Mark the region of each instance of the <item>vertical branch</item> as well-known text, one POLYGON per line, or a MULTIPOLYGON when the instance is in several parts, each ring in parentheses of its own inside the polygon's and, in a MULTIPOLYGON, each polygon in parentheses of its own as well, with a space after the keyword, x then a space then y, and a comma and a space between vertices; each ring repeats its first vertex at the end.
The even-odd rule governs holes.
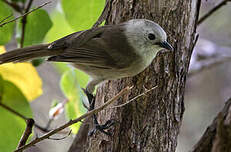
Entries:
MULTIPOLYGON (((32 132, 32 130, 34 123, 35 123, 33 119, 27 119, 26 121, 27 125, 25 130, 22 136, 18 145, 18 149, 19 148, 25 145, 27 140, 28 140, 29 137, 32 132)), ((21 152, 24 150, 19 151, 21 152)))
MULTIPOLYGON (((21 35, 20 48, 24 47, 23 46, 25 34, 25 30, 26 24, 27 15, 25 15, 24 17, 23 15, 22 22, 22 31, 21 35)), ((29 12, 30 9, 33 2, 33 0, 30 0, 24 13, 25 13, 25 14, 29 12)))

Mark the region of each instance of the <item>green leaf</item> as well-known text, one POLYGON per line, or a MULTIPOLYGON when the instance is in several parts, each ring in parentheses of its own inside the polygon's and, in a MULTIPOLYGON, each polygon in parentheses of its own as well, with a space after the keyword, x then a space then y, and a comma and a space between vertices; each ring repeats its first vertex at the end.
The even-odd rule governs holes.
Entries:
MULTIPOLYGON (((85 73, 80 70, 76 69, 75 70, 76 74, 76 78, 77 80, 79 85, 83 88, 85 87, 89 79, 89 76, 85 73)), ((73 67, 70 65, 66 63, 57 62, 53 64, 54 66, 60 74, 63 74, 68 71, 73 70, 73 67)))
POLYGON ((60 62, 54 62, 53 64, 57 71, 61 74, 65 73, 65 72, 70 70, 72 67, 66 63, 60 62))
MULTIPOLYGON (((25 30, 24 43, 24 47, 40 43, 42 43, 47 33, 52 26, 52 22, 48 14, 45 10, 41 9, 40 9, 33 12, 27 16, 27 20, 25 30)), ((17 38, 19 44, 20 42, 22 30, 22 23, 20 22, 17 28, 17 34, 16 36, 17 38)))
POLYGON ((45 60, 44 58, 38 58, 40 59, 35 59, 31 61, 32 65, 35 67, 37 67, 41 65, 45 60))
POLYGON ((103 10, 105 4, 105 0, 62 0, 62 7, 63 9, 68 22, 71 26, 74 29, 78 31, 90 28, 97 20, 103 10))
MULTIPOLYGON (((80 84, 86 84, 88 78, 84 75, 80 71, 71 69, 72 70, 67 71, 63 74, 61 79, 60 84, 61 89, 65 95, 68 99, 68 101, 65 108, 66 115, 68 119, 74 119, 86 112, 86 109, 83 107, 82 102, 83 99, 82 98, 83 96, 82 91, 79 85, 80 84)), ((76 124, 71 126, 72 131, 76 134, 80 126, 80 122, 76 124)))
MULTIPOLYGON (((23 132, 25 130, 26 124, 24 120, 1 107, 0 108, 0 113, 1 117, 0 118, 0 122, 2 122, 0 126, 0 145, 1 149, 0 151, 6 152, 15 150, 23 132)), ((27 117, 32 117, 32 112, 30 108, 30 106, 28 102, 19 89, 12 83, 8 81, 1 80, 0 82, 0 86, 4 86, 3 87, 2 101, 1 102, 27 117)))
POLYGON ((47 34, 45 39, 47 43, 48 42, 52 42, 67 35, 72 33, 75 32, 69 25, 66 21, 64 14, 56 9, 51 13, 51 19, 53 23, 53 26, 52 27, 47 34))
MULTIPOLYGON (((7 24, 2 27, 0 27, 0 45, 3 45, 7 43, 12 39, 13 33, 14 32, 15 22, 12 22, 7 24)), ((2 1, 0 0, 0 22, 6 18, 7 17, 13 14, 13 12, 11 8, 2 1)), ((8 20, 13 18, 14 17, 10 17, 9 19, 8 17, 8 20)))
MULTIPOLYGON (((56 40, 74 32, 75 32, 69 25, 66 21, 64 14, 61 12, 56 8, 51 14, 51 19, 53 23, 53 25, 52 27, 47 34, 45 40, 46 42, 50 43, 56 40), (66 28, 63 28, 64 27, 66 28)), ((64 74, 63 73, 70 70, 70 65, 69 67, 67 63, 56 62, 53 62, 54 67, 57 69, 60 74, 64 74)))

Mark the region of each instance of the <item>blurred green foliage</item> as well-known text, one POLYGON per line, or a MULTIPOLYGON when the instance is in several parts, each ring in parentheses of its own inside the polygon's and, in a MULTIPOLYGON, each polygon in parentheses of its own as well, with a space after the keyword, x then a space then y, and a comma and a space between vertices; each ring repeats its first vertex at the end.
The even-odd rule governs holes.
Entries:
MULTIPOLYGON (((24 46, 29 46, 45 42, 49 43, 62 37, 74 32, 90 28, 97 20, 105 4, 105 0, 62 0, 48 15, 48 12, 42 8, 31 13, 27 16, 27 20, 25 28, 24 46)), ((86 109, 83 107, 82 102, 83 98, 86 98, 81 88, 85 87, 89 79, 87 75, 81 71, 75 69, 64 63, 54 63, 54 67, 58 70, 61 75, 60 86, 61 89, 68 101, 65 106, 65 112, 67 120, 74 119, 86 112, 86 109)), ((1 107, 0 108, 0 122, 5 122, 0 125, 0 150, 5 152, 12 151, 16 148, 18 142, 26 126, 26 122, 22 119, 1 107)), ((31 109, 28 101, 19 88, 18 88, 11 82, 1 79, 0 80, 0 98, 2 95, 2 101, 0 101, 27 117, 32 117, 31 109)), ((15 22, 8 24, 3 27, 0 27, 0 45, 6 45, 12 38, 13 32, 15 31, 18 43, 19 43, 22 35, 22 25, 21 20, 16 20, 17 26, 15 26, 15 22)), ((11 7, 4 3, 0 0, 0 22, 9 15, 14 14, 11 7)), ((71 125, 72 132, 77 133, 80 124, 71 125)), ((39 66, 43 61, 41 58, 32 62, 34 66, 39 66)), ((29 0, 11 0, 16 4, 26 3, 29 0)), ((7 21, 13 18, 12 16, 7 21)))
POLYGON ((38 58, 40 59, 35 59, 31 61, 32 65, 35 67, 36 67, 42 64, 45 60, 44 58, 38 58))
POLYGON ((103 10, 105 2, 105 0, 62 0, 62 7, 67 20, 67 21, 74 30, 78 31, 87 29, 91 27, 97 20, 103 10))
MULTIPOLYGON (((46 34, 52 26, 52 22, 48 14, 45 10, 41 9, 35 11, 34 12, 27 16, 25 30, 24 41, 24 45, 22 46, 28 46, 40 43, 42 43, 46 35, 46 34)), ((21 21, 20 21, 17 27, 17 32, 16 37, 18 41, 18 43, 20 43, 22 30, 22 25, 21 21)))
MULTIPOLYGON (((15 22, 13 22, 8 24, 7 24, 2 27, 0 27, 0 45, 3 45, 9 42, 12 38, 14 30, 15 24, 15 22)), ((1 1, 0 2, 0 23, 1 25, 1 21, 5 19, 11 15, 13 15, 13 12, 11 8, 7 5, 1 1)), ((7 19, 12 19, 12 17, 11 17, 7 19)))
POLYGON ((69 25, 66 21, 66 19, 64 15, 61 10, 57 10, 59 9, 57 8, 53 10, 50 14, 51 19, 53 23, 53 25, 49 31, 48 32, 45 38, 45 41, 48 42, 52 42, 67 35, 72 33, 75 32, 69 25))
MULTIPOLYGON (((1 122, 0 129, 0 151, 3 152, 9 152, 15 150, 23 132, 26 126, 26 125, 25 121, 21 118, 12 113, 5 109, 0 106, 0 116, 1 114, 0 121, 1 122)), ((0 83, 1 89, 0 96, 2 96, 2 98, 0 102, 10 107, 16 111, 27 117, 32 117, 32 112, 30 108, 30 106, 27 100, 19 89, 12 83, 8 81, 3 80, 0 75, 0 83)))
MULTIPOLYGON (((65 108, 66 108, 66 115, 68 119, 74 119, 78 117, 86 111, 82 104, 82 99, 83 101, 81 94, 82 91, 80 86, 81 84, 84 85, 87 83, 88 79, 88 77, 80 71, 72 69, 69 70, 63 73, 60 83, 60 86, 68 101, 65 108)), ((76 134, 80 126, 80 122, 76 124, 71 126, 72 131, 76 134)))

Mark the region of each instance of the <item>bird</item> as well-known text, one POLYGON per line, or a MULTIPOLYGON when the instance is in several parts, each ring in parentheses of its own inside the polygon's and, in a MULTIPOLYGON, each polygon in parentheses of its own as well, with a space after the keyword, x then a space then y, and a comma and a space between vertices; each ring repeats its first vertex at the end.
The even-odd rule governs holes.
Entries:
MULTIPOLYGON (((77 32, 70 34, 51 43, 35 45, 23 48, 19 48, 0 55, 0 64, 12 62, 22 62, 38 58, 45 57, 51 62, 65 62, 69 63, 76 68, 83 71, 90 76, 90 80, 87 85, 84 91, 88 98, 90 104, 93 104, 90 109, 94 109, 94 98, 93 93, 97 85, 106 80, 112 80, 121 78, 134 76, 140 73, 151 64, 156 55, 160 50, 165 49, 173 51, 173 47, 167 42, 167 35, 161 26, 153 21, 146 19, 133 19, 114 25, 106 25, 77 32)), ((99 130, 107 134, 104 130, 109 126, 113 123, 109 120, 103 127, 96 123, 97 120, 93 122, 98 126, 99 130)))

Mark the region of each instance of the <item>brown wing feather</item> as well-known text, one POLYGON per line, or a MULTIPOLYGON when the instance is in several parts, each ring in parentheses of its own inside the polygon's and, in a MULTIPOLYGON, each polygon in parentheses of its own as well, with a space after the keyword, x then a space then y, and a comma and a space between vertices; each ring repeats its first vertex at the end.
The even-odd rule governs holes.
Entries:
MULTIPOLYGON (((137 56, 134 51, 128 51, 129 49, 133 49, 128 43, 126 38, 123 34, 124 27, 121 23, 121 25, 117 25, 111 26, 110 25, 84 31, 80 32, 76 34, 73 34, 62 41, 57 41, 52 44, 54 46, 59 46, 59 42, 65 44, 65 48, 64 52, 59 55, 51 57, 47 60, 51 61, 72 62, 77 64, 97 66, 97 67, 114 68, 125 68, 134 61, 137 56), (126 57, 131 56, 128 58, 126 57)), ((58 47, 53 47, 56 49, 58 47)))
POLYGON ((64 52, 62 54, 48 58, 48 61, 68 62, 76 63, 76 64, 97 66, 107 68, 116 68, 116 65, 113 64, 113 59, 108 53, 105 49, 96 39, 92 39, 87 43, 79 48, 66 48, 64 52))

